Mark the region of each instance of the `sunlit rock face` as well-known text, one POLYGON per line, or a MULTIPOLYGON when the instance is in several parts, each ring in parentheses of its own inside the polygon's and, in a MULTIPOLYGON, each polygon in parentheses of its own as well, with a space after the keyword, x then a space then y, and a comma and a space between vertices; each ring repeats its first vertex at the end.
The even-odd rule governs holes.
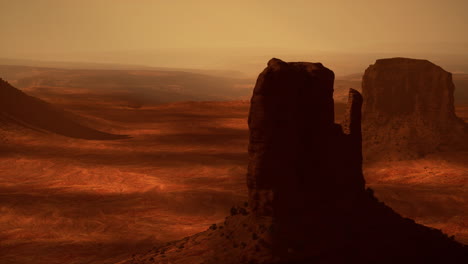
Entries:
POLYGON ((363 134, 365 154, 366 159, 399 159, 416 158, 432 152, 449 148, 455 148, 466 147, 468 140, 467 126, 455 115, 454 104, 454 85, 452 79, 452 74, 444 70, 440 67, 426 60, 421 60, 404 58, 378 59, 375 64, 368 67, 363 77, 362 92, 364 98, 363 111, 363 134))

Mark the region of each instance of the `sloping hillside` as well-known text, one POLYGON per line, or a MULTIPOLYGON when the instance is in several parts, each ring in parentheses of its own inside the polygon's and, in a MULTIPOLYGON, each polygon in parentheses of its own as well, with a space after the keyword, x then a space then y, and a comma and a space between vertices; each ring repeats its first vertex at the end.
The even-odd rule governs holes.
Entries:
POLYGON ((37 98, 28 95, 12 86, 4 80, 0 79, 0 118, 4 124, 14 124, 33 129, 43 131, 47 131, 69 137, 85 139, 101 140, 105 140, 126 138, 126 136, 112 134, 103 132, 81 125, 79 122, 75 121, 75 117, 71 114, 61 110, 37 98))

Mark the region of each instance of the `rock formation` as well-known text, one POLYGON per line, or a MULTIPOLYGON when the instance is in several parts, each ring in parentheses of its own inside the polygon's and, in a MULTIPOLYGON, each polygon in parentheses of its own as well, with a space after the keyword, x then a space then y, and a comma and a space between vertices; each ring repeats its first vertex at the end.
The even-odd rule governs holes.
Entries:
POLYGON ((353 166, 361 163, 360 142, 360 95, 355 91, 351 92, 350 105, 353 116, 348 120, 347 131, 348 135, 343 133, 340 126, 334 123, 334 112, 333 91, 334 73, 319 63, 286 63, 277 59, 272 59, 265 70, 259 77, 252 96, 249 118, 250 139, 249 148, 250 161, 248 169, 247 182, 249 190, 249 203, 255 215, 273 217, 278 228, 278 240, 288 244, 311 239, 303 236, 307 236, 306 227, 311 224, 328 225, 330 219, 318 218, 308 208, 320 208, 325 210, 331 206, 348 206, 364 189, 364 181, 360 166, 353 166), (326 199, 327 195, 338 199, 326 199), (336 166, 339 161, 340 167, 336 166))
POLYGON ((371 159, 400 159, 417 158, 429 153, 440 150, 458 148, 466 148, 468 143, 468 126, 456 116, 454 108, 454 86, 451 74, 440 67, 426 60, 421 60, 402 58, 378 59, 375 64, 368 67, 363 77, 362 90, 364 99, 363 110, 363 130, 365 157, 371 159))
POLYGON ((73 115, 57 108, 37 98, 30 96, 15 88, 5 81, 0 78, 0 120, 2 123, 13 124, 31 129, 50 132, 75 138, 101 140, 118 139, 127 138, 127 136, 110 134, 93 129, 82 125, 76 121, 73 115))
POLYGON ((120 263, 174 263, 178 264, 215 263, 237 264, 242 263, 283 263, 453 263, 463 263, 467 258, 468 249, 436 230, 422 226, 402 217, 375 199, 371 190, 366 190, 362 173, 361 132, 361 110, 362 98, 358 91, 350 90, 347 117, 342 127, 334 123, 333 104, 333 89, 334 73, 319 63, 287 63, 277 59, 272 59, 265 70, 259 75, 252 97, 249 118, 250 137, 247 182, 249 190, 249 203, 231 208, 231 215, 221 224, 214 224, 206 231, 154 249, 120 263))

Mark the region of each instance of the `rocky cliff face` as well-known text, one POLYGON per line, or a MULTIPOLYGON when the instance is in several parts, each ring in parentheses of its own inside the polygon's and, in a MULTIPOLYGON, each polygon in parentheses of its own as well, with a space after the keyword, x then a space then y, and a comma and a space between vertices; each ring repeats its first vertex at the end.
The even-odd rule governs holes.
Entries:
POLYGON ((179 264, 212 263, 238 264, 243 263, 285 264, 316 263, 462 263, 468 260, 467 249, 439 231, 416 224, 412 220, 403 218, 374 198, 372 190, 366 190, 362 174, 361 131, 361 110, 362 98, 358 91, 350 89, 346 122, 341 126, 334 123, 333 104, 333 72, 318 63, 287 63, 277 59, 272 59, 265 70, 260 74, 252 96, 249 118, 250 137, 247 182, 249 189, 249 203, 231 208, 231 215, 222 223, 211 226, 207 231, 153 249, 145 254, 138 255, 120 263, 175 263, 179 264))
POLYGON ((468 137, 467 125, 455 116, 454 105, 454 86, 451 74, 440 67, 426 60, 420 60, 403 58, 379 59, 365 71, 362 84, 362 91, 364 99, 363 112, 363 128, 365 157, 371 159, 399 159, 416 158, 435 151, 459 147, 467 147, 468 137))

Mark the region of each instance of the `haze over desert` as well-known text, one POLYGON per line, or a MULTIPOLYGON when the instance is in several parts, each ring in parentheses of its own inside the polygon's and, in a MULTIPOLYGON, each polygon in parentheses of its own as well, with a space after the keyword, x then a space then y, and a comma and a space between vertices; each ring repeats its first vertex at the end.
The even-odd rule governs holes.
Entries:
POLYGON ((436 1, 300 1, 197 1, 107 0, 59 1, 0 0, 0 88, 0 264, 144 264, 148 263, 207 264, 416 263, 464 263, 468 253, 468 35, 467 2, 462 0, 436 1))

